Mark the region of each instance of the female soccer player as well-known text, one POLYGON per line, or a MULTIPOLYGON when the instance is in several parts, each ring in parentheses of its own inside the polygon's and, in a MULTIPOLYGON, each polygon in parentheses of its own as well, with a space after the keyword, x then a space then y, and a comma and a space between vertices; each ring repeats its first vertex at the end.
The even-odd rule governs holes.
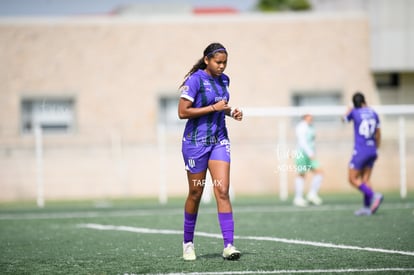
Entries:
POLYGON ((207 168, 209 171, 212 179, 218 212, 218 218, 224 242, 223 259, 236 260, 240 258, 240 252, 233 246, 234 230, 234 223, 231 203, 229 198, 230 148, 225 119, 226 114, 241 122, 243 115, 242 111, 237 108, 233 110, 228 104, 229 98, 229 77, 223 73, 227 65, 228 53, 224 46, 218 43, 212 43, 204 50, 203 57, 196 63, 185 77, 185 82, 180 86, 181 95, 178 107, 179 119, 188 119, 186 124, 182 141, 182 152, 188 179, 189 192, 185 203, 184 222, 183 260, 196 260, 193 240, 199 206, 205 183, 207 168))
POLYGON ((360 216, 368 216, 375 213, 382 202, 383 198, 383 195, 379 193, 374 193, 370 182, 370 178, 374 164, 377 158, 377 150, 380 145, 380 138, 381 138, 379 117, 375 111, 367 106, 364 95, 357 91, 352 98, 354 108, 349 110, 343 118, 344 121, 348 122, 353 120, 354 124, 354 149, 352 158, 349 164, 349 182, 363 193, 364 198, 363 207, 355 212, 355 215, 360 216))
POLYGON ((318 195, 319 190, 323 179, 323 173, 319 163, 315 158, 315 131, 313 125, 313 117, 309 114, 305 114, 300 122, 296 125, 296 134, 298 145, 298 153, 295 158, 297 174, 295 181, 295 197, 293 201, 294 205, 302 207, 308 206, 308 202, 309 202, 315 205, 322 205, 322 200, 318 195), (314 173, 310 188, 310 189, 307 195, 307 201, 303 197, 303 192, 306 174, 310 171, 314 173))

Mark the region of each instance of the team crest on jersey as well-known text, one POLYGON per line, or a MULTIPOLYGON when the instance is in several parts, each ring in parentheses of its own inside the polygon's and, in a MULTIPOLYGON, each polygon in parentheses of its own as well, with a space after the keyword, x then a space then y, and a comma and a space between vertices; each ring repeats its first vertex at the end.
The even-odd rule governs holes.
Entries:
POLYGON ((189 167, 194 168, 195 166, 195 160, 193 159, 188 159, 188 165, 189 167))

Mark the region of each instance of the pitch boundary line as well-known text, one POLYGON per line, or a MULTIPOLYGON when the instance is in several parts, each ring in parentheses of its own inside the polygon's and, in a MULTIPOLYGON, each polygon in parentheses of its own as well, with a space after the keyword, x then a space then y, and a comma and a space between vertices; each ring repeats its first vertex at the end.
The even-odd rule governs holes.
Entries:
MULTIPOLYGON (((98 211, 94 211, 47 213, 33 213, 11 214, 3 213, 5 214, 0 214, 0 220, 20 220, 61 219, 84 218, 109 217, 115 216, 118 217, 141 216, 164 215, 182 215, 182 208, 178 208, 176 209, 160 209, 154 210, 150 209, 146 210, 120 210, 98 211)), ((349 204, 351 205, 325 205, 316 207, 302 208, 291 206, 248 206, 250 207, 243 206, 235 207, 236 209, 233 213, 246 213, 257 212, 266 213, 289 212, 307 212, 305 211, 313 212, 336 211, 350 211, 360 206, 349 204)), ((414 208, 414 204, 410 203, 396 203, 394 204, 389 204, 381 206, 382 209, 391 210, 409 209, 414 208)), ((206 208, 199 210, 202 212, 208 214, 216 214, 217 212, 216 208, 206 208)))
MULTIPOLYGON (((330 243, 326 243, 309 241, 289 239, 273 237, 257 236, 234 236, 235 239, 245 240, 268 241, 293 244, 305 245, 310 246, 332 248, 340 249, 355 250, 373 252, 392 254, 396 254, 410 256, 414 256, 414 251, 405 251, 393 250, 378 248, 364 247, 345 245, 341 245, 330 243)), ((121 231, 137 233, 148 234, 178 235, 184 234, 181 231, 177 230, 144 228, 127 226, 122 226, 108 225, 88 223, 89 224, 79 224, 78 227, 83 228, 99 230, 114 231, 121 231)), ((222 234, 218 234, 203 232, 195 232, 195 235, 204 237, 220 239, 222 238, 222 234)))

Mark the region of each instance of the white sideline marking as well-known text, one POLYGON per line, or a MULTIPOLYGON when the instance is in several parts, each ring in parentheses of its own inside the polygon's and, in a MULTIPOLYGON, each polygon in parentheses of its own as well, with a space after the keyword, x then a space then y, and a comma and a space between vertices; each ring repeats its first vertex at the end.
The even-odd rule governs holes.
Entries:
MULTIPOLYGON (((166 273, 146 274, 149 275, 226 275, 237 274, 241 275, 258 274, 284 274, 307 273, 340 273, 363 272, 385 272, 396 271, 400 272, 407 271, 414 271, 414 268, 380 268, 368 269, 370 268, 364 269, 355 269, 349 268, 351 269, 319 269, 311 270, 313 269, 307 270, 284 270, 262 271, 234 271, 212 272, 200 272, 178 273, 166 273)), ((130 274, 126 273, 123 275, 136 275, 134 274, 130 274)))
MULTIPOLYGON (((392 250, 377 248, 363 247, 344 245, 338 245, 330 243, 315 242, 309 241, 298 240, 270 237, 246 236, 234 236, 235 239, 253 240, 262 241, 269 241, 285 243, 294 244, 306 245, 311 246, 332 248, 354 250, 359 250, 364 251, 403 255, 414 256, 414 252, 410 251, 406 251, 392 250)), ((87 224, 79 224, 78 227, 82 228, 86 228, 98 230, 103 230, 122 231, 138 233, 153 234, 178 235, 184 234, 183 232, 178 230, 158 229, 143 228, 126 226, 105 225, 99 224, 94 224, 91 223, 87 224)), ((221 239, 223 235, 217 234, 202 232, 195 232, 195 235, 205 237, 221 239)))
MULTIPOLYGON (((154 210, 150 209, 146 210, 119 210, 97 211, 60 212, 58 213, 40 213, 0 214, 0 220, 26 220, 49 219, 62 219, 85 218, 108 217, 119 217, 142 216, 165 215, 182 215, 182 208, 176 209, 164 209, 154 210)), ((263 213, 302 212, 313 212, 336 211, 351 211, 359 207, 359 205, 351 204, 347 204, 345 205, 325 205, 316 207, 302 208, 291 206, 261 206, 237 207, 237 211, 234 213, 254 213, 259 212, 263 213)), ((391 204, 389 203, 381 206, 381 209, 388 210, 393 210, 410 209, 414 208, 414 203, 395 203, 391 204)), ((216 208, 205 208, 200 211, 207 214, 217 214, 216 208)))

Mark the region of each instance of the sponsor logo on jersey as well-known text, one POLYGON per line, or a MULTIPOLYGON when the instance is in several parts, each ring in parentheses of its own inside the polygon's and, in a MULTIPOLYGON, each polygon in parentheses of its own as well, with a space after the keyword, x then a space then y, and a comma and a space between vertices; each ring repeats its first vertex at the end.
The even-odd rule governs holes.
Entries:
POLYGON ((219 102, 219 101, 223 100, 227 102, 228 101, 227 96, 217 96, 219 97, 215 97, 214 101, 215 99, 215 102, 219 102))

